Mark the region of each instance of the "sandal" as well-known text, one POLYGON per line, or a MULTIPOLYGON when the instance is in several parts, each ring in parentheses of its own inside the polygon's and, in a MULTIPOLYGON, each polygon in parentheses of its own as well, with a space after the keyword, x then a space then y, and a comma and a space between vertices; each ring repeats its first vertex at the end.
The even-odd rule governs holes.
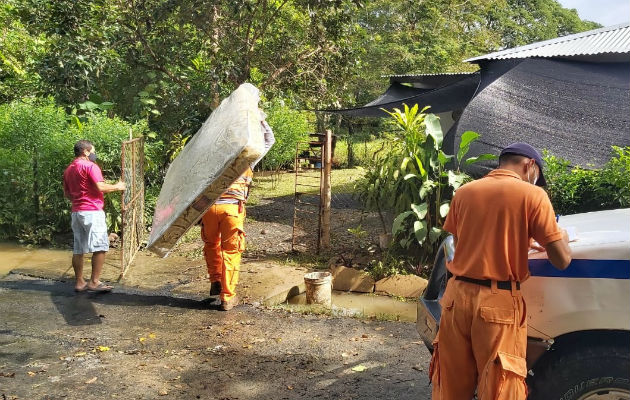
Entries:
POLYGON ((104 293, 111 292, 113 288, 112 286, 104 284, 103 282, 99 282, 97 286, 93 288, 86 284, 87 288, 87 291, 92 292, 100 293, 104 293))
POLYGON ((78 293, 86 291, 88 288, 88 284, 86 283, 80 288, 75 287, 74 290, 74 291, 78 293))

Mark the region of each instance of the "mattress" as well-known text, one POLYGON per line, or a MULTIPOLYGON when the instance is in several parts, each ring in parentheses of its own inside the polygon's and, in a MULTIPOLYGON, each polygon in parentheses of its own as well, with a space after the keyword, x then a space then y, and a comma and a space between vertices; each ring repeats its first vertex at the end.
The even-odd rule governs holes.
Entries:
POLYGON ((261 114, 258 108, 258 90, 252 85, 247 83, 240 86, 216 108, 198 131, 169 166, 156 204, 151 231, 147 246, 149 250, 163 257, 167 256, 180 238, 197 222, 216 200, 246 169, 264 153, 264 139, 261 127, 261 114))

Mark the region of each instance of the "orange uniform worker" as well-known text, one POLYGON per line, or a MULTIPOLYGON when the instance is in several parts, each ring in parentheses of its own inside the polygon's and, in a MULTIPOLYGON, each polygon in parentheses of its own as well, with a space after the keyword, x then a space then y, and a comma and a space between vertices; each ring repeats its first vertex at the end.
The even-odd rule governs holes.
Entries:
POLYGON ((502 150, 499 160, 499 167, 485 177, 462 186, 453 198, 444 228, 455 236, 455 257, 448 267, 453 276, 448 282, 441 302, 442 312, 429 374, 433 384, 432 398, 442 400, 472 400, 476 388, 478 400, 525 400, 527 396, 526 377, 526 346, 527 326, 526 309, 519 285, 529 277, 528 260, 531 237, 546 249, 550 261, 557 269, 565 269, 571 261, 567 232, 558 227, 553 209, 546 192, 540 187, 546 184, 542 171, 541 155, 527 143, 515 143, 502 150))
POLYGON ((234 307, 238 302, 236 291, 239 275, 241 256, 245 248, 244 222, 246 213, 245 206, 249 193, 249 187, 252 181, 253 175, 252 169, 264 156, 275 142, 273 132, 264 119, 263 111, 261 125, 265 141, 265 150, 261 157, 253 163, 247 171, 230 186, 202 217, 202 238, 204 242, 204 254, 211 284, 210 296, 220 295, 221 303, 219 307, 222 311, 227 311, 234 307))

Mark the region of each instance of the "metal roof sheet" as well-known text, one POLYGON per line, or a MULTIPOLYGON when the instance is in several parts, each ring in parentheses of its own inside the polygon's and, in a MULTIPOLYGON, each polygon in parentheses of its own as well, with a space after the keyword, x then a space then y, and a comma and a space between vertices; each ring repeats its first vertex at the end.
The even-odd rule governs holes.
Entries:
POLYGON ((470 75, 476 73, 476 71, 471 72, 457 72, 435 73, 431 73, 409 74, 401 74, 385 75, 381 75, 381 77, 386 78, 418 78, 423 77, 446 76, 465 76, 470 75))
POLYGON ((564 57, 585 56, 609 53, 622 54, 626 54, 630 53, 630 22, 612 26, 538 42, 527 45, 495 52, 480 56, 467 59, 466 62, 476 62, 484 60, 497 59, 507 59, 541 57, 564 57))

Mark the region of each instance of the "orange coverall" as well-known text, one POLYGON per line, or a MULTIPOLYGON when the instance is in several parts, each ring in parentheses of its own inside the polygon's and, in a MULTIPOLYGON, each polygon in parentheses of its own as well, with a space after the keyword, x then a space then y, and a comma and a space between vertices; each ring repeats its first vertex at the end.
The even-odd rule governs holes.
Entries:
POLYGON ((562 231, 557 225, 550 201, 543 189, 521 180, 517 174, 508 170, 498 169, 491 172, 485 177, 462 186, 454 196, 444 228, 457 238, 455 258, 447 267, 454 276, 449 280, 441 302, 442 313, 429 373, 433 386, 433 400, 472 400, 476 388, 478 400, 525 400, 527 395, 526 374, 527 317, 525 303, 516 283, 526 281, 529 275, 527 254, 531 237, 535 238, 542 246, 562 238, 562 231), (491 280, 490 287, 457 279, 491 280), (504 288, 499 288, 496 281, 501 281, 504 288))
POLYGON ((250 168, 239 178, 228 189, 220 198, 218 204, 214 204, 202 217, 202 238, 204 242, 204 254, 208 272, 211 282, 221 282, 221 290, 220 299, 227 302, 234 297, 239 276, 241 256, 245 248, 245 241, 244 222, 246 213, 244 204, 247 198, 247 192, 252 181, 253 173, 250 168), (239 204, 220 204, 221 199, 237 200, 239 204))

